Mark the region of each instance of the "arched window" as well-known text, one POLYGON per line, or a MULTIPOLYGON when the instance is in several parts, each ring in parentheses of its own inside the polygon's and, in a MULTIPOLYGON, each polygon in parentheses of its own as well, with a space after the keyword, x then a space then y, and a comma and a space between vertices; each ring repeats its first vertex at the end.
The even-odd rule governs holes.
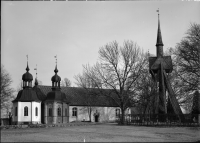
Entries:
POLYGON ((18 112, 17 111, 17 107, 15 107, 15 115, 16 117, 18 112))
POLYGON ((36 106, 35 111, 35 116, 38 116, 38 108, 36 106))
POLYGON ((119 116, 120 114, 120 109, 115 109, 116 116, 119 116))
POLYGON ((52 108, 49 108, 49 116, 52 116, 52 108))
POLYGON ((61 108, 59 106, 57 110, 57 115, 60 116, 61 116, 61 108))
POLYGON ((72 109, 72 116, 76 116, 77 118, 77 108, 75 107, 73 108, 72 109))
POLYGON ((28 116, 28 107, 26 105, 24 108, 24 116, 28 116))

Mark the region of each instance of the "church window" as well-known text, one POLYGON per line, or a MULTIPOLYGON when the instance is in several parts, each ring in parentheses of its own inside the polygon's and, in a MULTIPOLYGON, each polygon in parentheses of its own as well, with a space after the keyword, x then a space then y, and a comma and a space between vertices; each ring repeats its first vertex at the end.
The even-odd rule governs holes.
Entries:
POLYGON ((49 116, 52 116, 52 108, 49 108, 49 116))
POLYGON ((58 107, 57 112, 58 116, 61 116, 61 109, 62 108, 58 107))
POLYGON ((35 116, 38 116, 38 108, 36 106, 35 111, 35 116))
POLYGON ((28 107, 26 105, 24 108, 24 116, 28 116, 28 107))
POLYGON ((72 116, 76 116, 77 118, 77 108, 75 107, 73 108, 72 109, 72 116))
POLYGON ((15 115, 16 117, 18 112, 17 111, 17 107, 15 107, 15 115))
POLYGON ((118 116, 120 115, 120 109, 116 109, 115 112, 117 117, 118 116))

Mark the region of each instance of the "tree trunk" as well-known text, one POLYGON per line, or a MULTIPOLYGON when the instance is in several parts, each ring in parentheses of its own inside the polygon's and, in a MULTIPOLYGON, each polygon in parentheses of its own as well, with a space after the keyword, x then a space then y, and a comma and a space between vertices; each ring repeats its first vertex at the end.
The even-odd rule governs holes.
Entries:
POLYGON ((88 108, 89 120, 91 123, 91 110, 92 110, 90 106, 88 108))
POLYGON ((121 107, 121 111, 122 113, 120 119, 120 124, 123 125, 125 124, 125 111, 123 107, 121 107))

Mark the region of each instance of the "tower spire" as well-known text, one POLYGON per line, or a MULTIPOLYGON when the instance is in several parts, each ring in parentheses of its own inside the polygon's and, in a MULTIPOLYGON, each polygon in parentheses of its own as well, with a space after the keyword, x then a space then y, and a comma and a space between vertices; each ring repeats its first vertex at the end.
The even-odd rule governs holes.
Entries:
POLYGON ((162 38, 160 26, 160 21, 159 14, 160 16, 159 11, 159 9, 157 10, 158 14, 158 26, 157 37, 157 41, 156 46, 163 46, 162 38))
POLYGON ((57 67, 57 55, 55 56, 56 62, 56 66, 54 71, 57 75, 58 70, 57 67))
POLYGON ((28 64, 28 55, 26 55, 27 59, 27 64, 26 71, 28 72, 30 70, 28 64))
POLYGON ((165 45, 163 45, 161 32, 160 25, 159 13, 159 9, 157 10, 158 14, 158 25, 157 38, 156 46, 157 48, 157 57, 162 57, 163 55, 163 46, 165 45))
POLYGON ((37 65, 36 63, 36 68, 33 70, 36 70, 36 76, 35 81, 35 85, 38 85, 37 74, 37 65))

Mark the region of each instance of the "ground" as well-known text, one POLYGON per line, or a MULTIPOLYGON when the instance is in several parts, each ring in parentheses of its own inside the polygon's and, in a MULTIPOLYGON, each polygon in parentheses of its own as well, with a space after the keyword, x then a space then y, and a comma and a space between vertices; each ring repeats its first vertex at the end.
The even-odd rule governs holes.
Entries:
POLYGON ((164 142, 162 141, 169 142, 195 142, 200 141, 200 127, 155 127, 133 126, 122 126, 115 124, 100 124, 98 125, 76 126, 62 127, 40 128, 35 128, 13 129, 7 129, 1 130, 1 142, 85 142, 140 142, 164 142))

